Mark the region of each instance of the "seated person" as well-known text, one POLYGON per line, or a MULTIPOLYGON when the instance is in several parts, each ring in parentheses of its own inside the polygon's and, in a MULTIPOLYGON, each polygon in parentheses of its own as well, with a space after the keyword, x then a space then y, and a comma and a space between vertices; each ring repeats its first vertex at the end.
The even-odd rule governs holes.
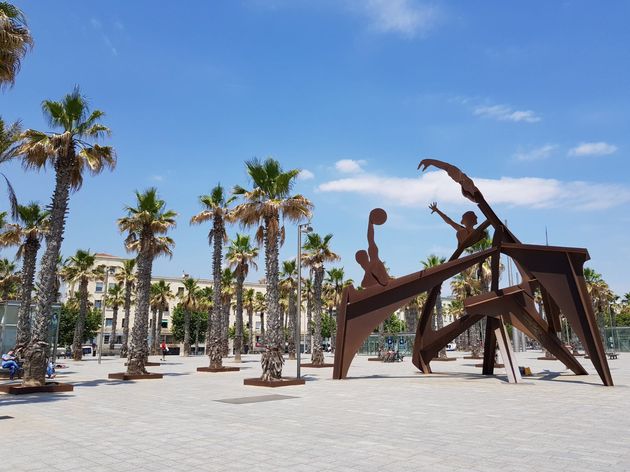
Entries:
POLYGON ((2 355, 2 362, 1 367, 9 369, 10 380, 13 380, 15 376, 19 371, 20 368, 17 362, 13 351, 12 350, 7 353, 2 355))

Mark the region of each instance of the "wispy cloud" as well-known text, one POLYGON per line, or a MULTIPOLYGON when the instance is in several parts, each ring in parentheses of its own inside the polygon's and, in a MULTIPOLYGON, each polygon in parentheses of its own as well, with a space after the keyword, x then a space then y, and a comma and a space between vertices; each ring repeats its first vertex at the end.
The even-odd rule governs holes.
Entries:
POLYGON ((545 159, 549 157, 556 148, 557 150, 557 145, 551 144, 545 144, 545 145, 535 148, 528 150, 522 150, 515 153, 514 156, 515 159, 521 161, 532 161, 545 159))
POLYGON ((568 155, 571 156, 600 156, 613 154, 618 150, 617 146, 604 142, 584 142, 569 150, 568 155))
POLYGON ((363 171, 362 166, 366 164, 366 160, 343 159, 335 162, 335 169, 340 172, 350 174, 359 173, 363 171))
POLYGON ((151 175, 149 179, 157 182, 163 182, 165 179, 165 177, 161 175, 151 175))
POLYGON ((429 5, 425 1, 411 0, 350 0, 352 7, 363 14, 369 20, 371 30, 383 33, 393 33, 411 38, 425 33, 434 27, 439 17, 437 8, 429 5))
MULTIPOLYGON (((583 210, 593 210, 609 208, 630 202, 630 188, 622 185, 569 181, 531 177, 516 178, 502 177, 498 179, 490 179, 474 178, 475 182, 490 204, 537 208, 548 208, 559 207, 583 210)), ((318 190, 324 192, 342 192, 372 197, 379 201, 385 200, 389 205, 407 207, 422 207, 433 201, 451 204, 463 204, 467 202, 461 194, 461 188, 443 172, 427 172, 415 178, 403 178, 366 173, 326 182, 318 186, 318 190)))
POLYGON ((314 178, 315 176, 315 174, 309 170, 306 169, 302 169, 298 175, 298 179, 301 180, 310 180, 314 178))
POLYGON ((522 122, 533 123, 541 121, 541 117, 531 110, 516 110, 506 105, 495 105, 491 106, 478 106, 473 111, 474 115, 482 117, 494 119, 500 121, 522 122))
MULTIPOLYGON (((92 17, 90 20, 90 24, 94 30, 99 32, 101 34, 101 38, 103 42, 113 56, 118 56, 118 51, 111 39, 109 35, 106 33, 102 23, 99 19, 92 17)), ((122 31, 123 25, 118 21, 114 22, 114 26, 118 31, 122 31)))

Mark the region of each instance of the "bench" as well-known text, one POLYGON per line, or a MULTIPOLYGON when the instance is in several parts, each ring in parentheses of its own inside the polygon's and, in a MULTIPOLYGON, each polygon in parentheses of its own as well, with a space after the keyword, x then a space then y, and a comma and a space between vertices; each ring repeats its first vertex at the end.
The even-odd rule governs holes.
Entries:
MULTIPOLYGON (((1 368, 0 366, 0 379, 10 379, 10 370, 7 368, 1 368)), ((23 372, 23 370, 24 369, 20 368, 17 373, 16 377, 14 377, 19 379, 22 378, 23 372)))
POLYGON ((614 360, 618 359, 618 354, 614 352, 608 352, 607 355, 609 360, 614 360))

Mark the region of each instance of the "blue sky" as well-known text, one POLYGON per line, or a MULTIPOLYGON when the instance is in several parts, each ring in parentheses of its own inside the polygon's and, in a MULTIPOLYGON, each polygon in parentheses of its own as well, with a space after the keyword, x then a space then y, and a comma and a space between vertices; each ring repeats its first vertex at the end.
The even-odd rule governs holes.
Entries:
MULTIPOLYGON (((203 278, 210 274, 206 229, 187 225, 198 208, 196 198, 217 183, 248 185, 243 162, 253 157, 275 156, 287 168, 305 169, 294 191, 310 196, 316 207, 313 224, 317 232, 335 234, 332 243, 350 277, 362 279, 353 252, 364 247, 367 213, 378 205, 388 210, 390 220, 376 231, 382 257, 396 276, 419 270, 419 261, 432 252, 448 256, 456 244, 454 233, 426 208, 432 200, 455 218, 471 207, 443 174, 417 172, 419 159, 428 156, 455 164, 474 178, 490 203, 523 242, 544 243, 547 226, 550 244, 589 248, 591 263, 619 293, 630 291, 626 267, 630 261, 630 186, 628 182, 630 34, 626 24, 630 8, 626 2, 607 2, 605 6, 585 1, 544 2, 373 0, 277 0, 191 1, 165 5, 147 1, 30 1, 15 2, 26 12, 37 45, 25 61, 15 87, 0 94, 0 112, 6 120, 21 119, 26 127, 48 129, 39 109, 42 99, 59 99, 77 83, 95 108, 104 109, 118 156, 116 171, 86 180, 83 189, 72 196, 64 254, 69 255, 79 247, 115 254, 125 253, 115 222, 136 190, 156 185, 171 208, 180 212, 174 259, 157 261, 154 272, 165 275, 191 274, 203 278)), ((21 199, 49 202, 53 173, 24 173, 16 164, 5 168, 21 199)), ((284 258, 295 254, 295 227, 288 227, 284 258)))

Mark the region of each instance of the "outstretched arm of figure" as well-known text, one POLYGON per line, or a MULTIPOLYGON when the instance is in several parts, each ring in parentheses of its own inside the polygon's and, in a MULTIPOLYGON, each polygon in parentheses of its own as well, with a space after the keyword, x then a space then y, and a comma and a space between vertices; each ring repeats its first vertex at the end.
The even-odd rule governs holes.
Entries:
POLYGON ((432 210, 432 213, 437 213, 445 222, 456 230, 456 231, 463 228, 462 226, 456 223, 440 210, 438 209, 437 204, 438 203, 434 202, 428 207, 432 210))
POLYGON ((378 259, 378 248, 374 240, 374 223, 370 220, 368 224, 367 238, 368 240, 368 254, 371 262, 378 259))

